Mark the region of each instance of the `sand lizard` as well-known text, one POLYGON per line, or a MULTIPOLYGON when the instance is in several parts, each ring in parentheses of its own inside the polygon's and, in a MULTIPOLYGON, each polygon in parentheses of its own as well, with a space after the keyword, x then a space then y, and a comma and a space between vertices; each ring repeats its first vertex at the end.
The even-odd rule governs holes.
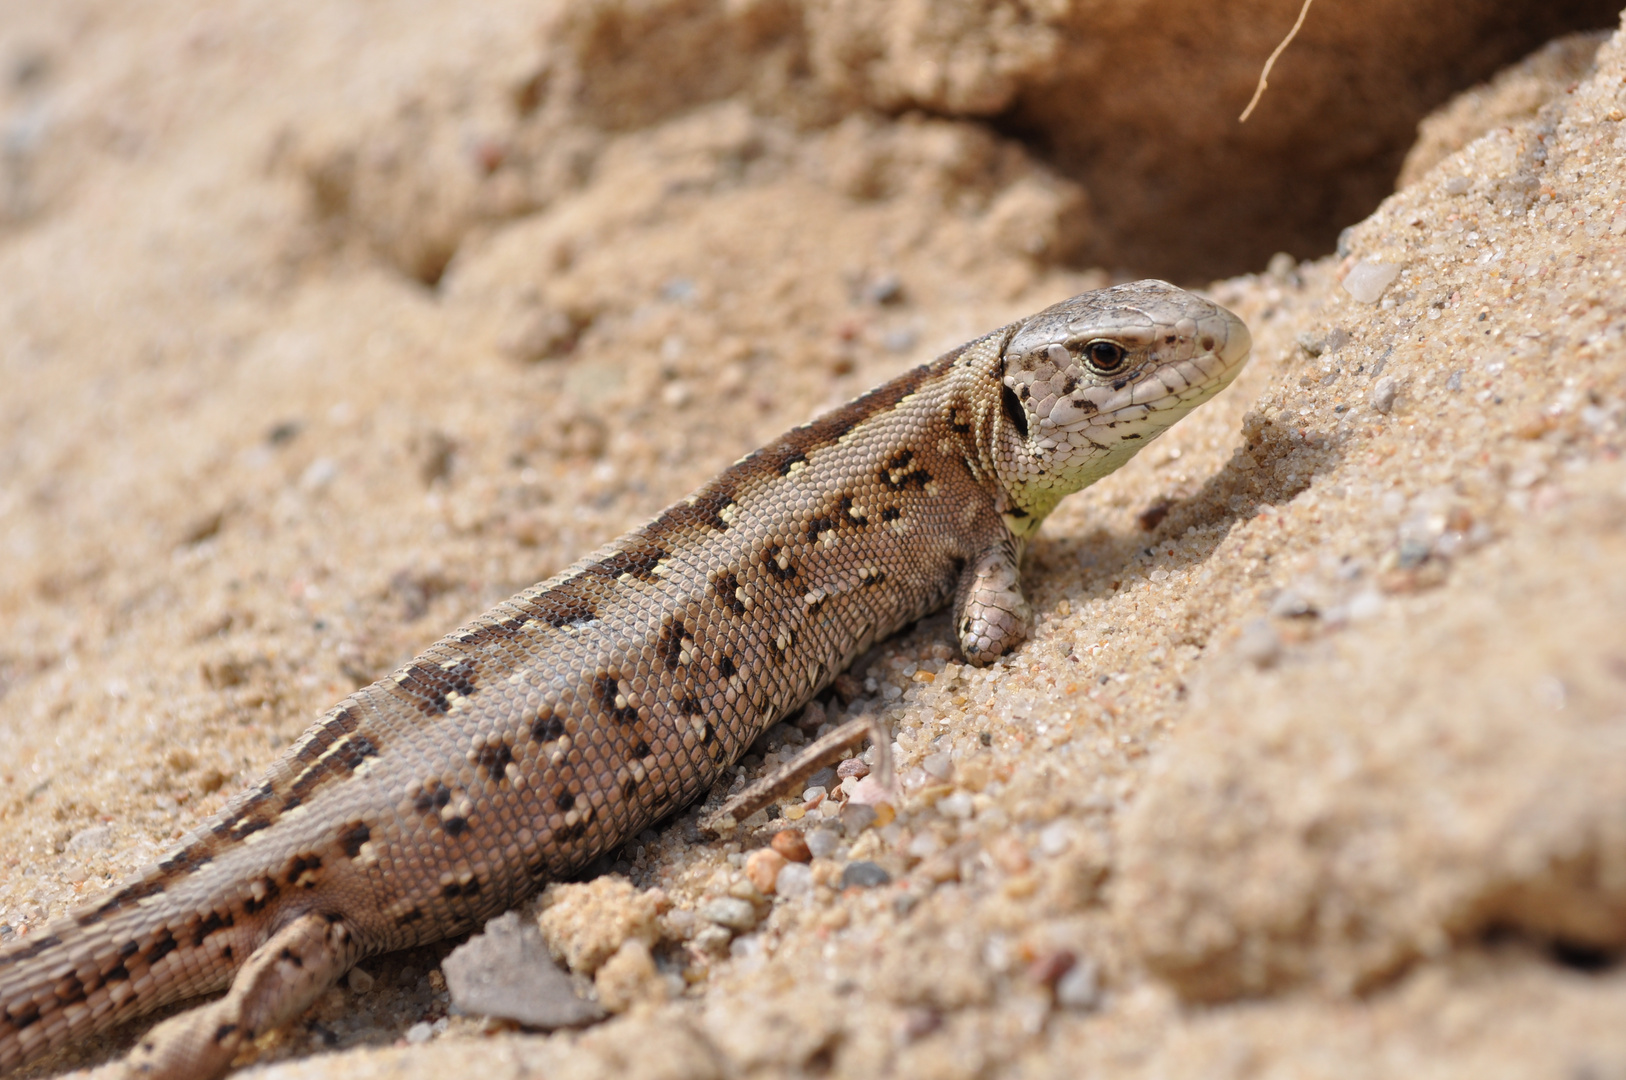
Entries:
POLYGON ((126 1059, 132 1074, 194 1080, 221 1075, 249 1040, 298 1016, 360 958, 466 932, 702 795, 765 728, 799 708, 875 642, 952 599, 960 649, 971 663, 988 663, 1024 639, 1030 614, 1018 578, 1024 545, 1061 498, 1113 471, 1175 421, 1230 383, 1252 344, 1246 326, 1230 312, 1163 282, 1143 281, 1080 295, 980 338, 904 374, 749 455, 647 524, 454 631, 407 664, 328 710, 251 786, 160 861, 100 899, 0 952, 0 1071, 13 1069, 71 1041, 166 1005, 230 987, 225 996, 158 1024, 126 1059))

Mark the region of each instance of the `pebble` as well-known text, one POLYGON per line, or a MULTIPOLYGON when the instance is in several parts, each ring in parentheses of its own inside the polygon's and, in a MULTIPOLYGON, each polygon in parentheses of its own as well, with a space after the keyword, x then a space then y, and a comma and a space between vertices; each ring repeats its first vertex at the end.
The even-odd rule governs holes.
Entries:
POLYGON ((949 778, 953 769, 951 756, 946 751, 928 756, 922 760, 921 766, 928 774, 943 781, 949 778))
POLYGON ((1087 961, 1076 964, 1057 980, 1054 990, 1056 1003, 1061 1006, 1074 1009, 1087 1010, 1097 1007, 1101 999, 1096 964, 1087 961))
POLYGON ((856 861, 847 865, 842 874, 841 885, 843 889, 853 887, 870 888, 888 884, 892 880, 890 874, 882 867, 874 862, 864 861, 856 861))
POLYGON ((1393 376, 1384 376, 1378 379, 1371 392, 1370 400, 1373 410, 1381 414, 1388 414, 1392 409, 1398 393, 1398 385, 1393 376))
POLYGON ((844 831, 849 838, 853 838, 877 821, 879 815, 874 806, 850 803, 841 810, 840 819, 844 831))
POLYGON ((963 820, 971 818, 974 813, 974 804, 971 794, 965 791, 957 791, 939 800, 936 808, 945 815, 963 820))
MULTIPOLYGON (((453 1005, 466 1013, 510 1019, 527 1026, 544 1029, 577 1026, 603 1018, 604 1012, 598 1005, 577 996, 570 978, 554 961, 537 926, 513 911, 487 922, 485 930, 454 950, 441 964, 453 1005)), ((429 1039, 429 1024, 417 1024, 407 1033, 409 1041, 421 1042, 429 1039), (412 1032, 422 1027, 425 1033, 415 1039, 412 1032)))
POLYGON ((844 780, 848 778, 862 779, 870 773, 870 766, 861 759, 855 757, 844 760, 837 766, 836 776, 844 780))
POLYGON ((812 872, 810 867, 802 863, 790 862, 781 867, 775 883, 777 894, 784 897, 793 898, 807 895, 813 887, 812 872))
POLYGON ((1067 850, 1071 842, 1071 827, 1067 822, 1057 821, 1045 827, 1039 834, 1038 847, 1042 854, 1053 857, 1067 850))
POLYGON ((810 831, 806 836, 807 847, 813 857, 824 858, 833 855, 838 849, 840 845, 840 836, 835 830, 821 827, 810 831))
POLYGON ((421 1021, 410 1026, 405 1034, 406 1041, 411 1044, 422 1044, 427 1042, 431 1039, 433 1032, 431 1025, 427 1022, 421 1021))
POLYGON ((1036 983, 1052 988, 1069 972, 1077 965, 1077 955, 1069 949, 1056 948, 1044 950, 1028 965, 1027 973, 1029 978, 1036 983))
POLYGON ((1237 651, 1240 656, 1258 668, 1265 669, 1273 666, 1282 654, 1282 642, 1275 629, 1262 619, 1255 619, 1246 626, 1238 642, 1237 651))
POLYGON ((1291 618, 1311 616, 1316 615, 1316 608, 1309 600, 1291 588, 1283 590, 1275 597, 1270 606, 1270 615, 1291 618))
POLYGON ((821 787, 827 789, 837 780, 835 768, 825 767, 812 774, 807 781, 809 787, 821 787))
POLYGON ((1376 304, 1384 292, 1397 278, 1401 269, 1399 265, 1361 260, 1349 271, 1342 283, 1344 289, 1356 301, 1366 304, 1376 304))
POLYGON ((69 853, 79 853, 105 850, 112 846, 112 828, 108 823, 89 827, 74 834, 67 843, 65 851, 69 853))
POLYGON ((757 915, 754 906, 746 900, 733 897, 721 897, 706 901, 699 909, 700 916, 710 922, 735 931, 743 932, 754 928, 757 922, 757 915))
POLYGON ((775 884, 778 874, 788 861, 782 854, 770 847, 765 847, 752 852, 747 858, 745 868, 746 876, 757 889, 766 896, 775 893, 775 884))
POLYGON ((788 861, 796 863, 810 862, 813 856, 807 842, 800 831, 794 830, 781 830, 772 838, 771 847, 788 861))

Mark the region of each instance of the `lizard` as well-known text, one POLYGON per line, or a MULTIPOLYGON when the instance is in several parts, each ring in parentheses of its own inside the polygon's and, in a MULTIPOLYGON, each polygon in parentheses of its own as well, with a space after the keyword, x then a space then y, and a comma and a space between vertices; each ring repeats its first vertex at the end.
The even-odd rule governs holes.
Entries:
POLYGON ((801 707, 877 641, 951 601, 959 649, 970 664, 989 664, 1025 639, 1030 617, 1019 574, 1027 542, 1062 498, 1107 475, 1238 375, 1252 344, 1246 325, 1224 307, 1152 279, 1082 294, 994 331, 911 370, 749 454, 649 522, 453 631, 406 664, 326 711, 254 782, 153 866, 0 953, 0 1072, 9 1072, 66 1044, 174 1003, 224 990, 225 994, 151 1028, 123 1062, 127 1074, 178 1080, 217 1078, 257 1036, 295 1019, 362 958, 464 933, 697 799, 767 727, 801 707))

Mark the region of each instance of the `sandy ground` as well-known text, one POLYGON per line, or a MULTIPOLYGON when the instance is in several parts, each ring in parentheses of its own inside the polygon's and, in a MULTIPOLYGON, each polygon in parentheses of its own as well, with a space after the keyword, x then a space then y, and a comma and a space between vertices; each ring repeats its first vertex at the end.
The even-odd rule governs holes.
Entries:
MULTIPOLYGON (((1316 262, 1282 256, 1209 290, 1251 324, 1256 358, 1232 389, 1048 521, 1026 568, 1038 626, 1026 647, 986 671, 961 667, 941 615, 880 647, 854 669, 863 694, 824 720, 871 710, 891 724, 902 789, 895 819, 848 833, 791 798, 729 840, 702 840, 689 815, 603 859, 601 883, 551 889, 543 926, 620 1016, 582 1033, 525 1034, 450 1012, 437 948, 380 958, 251 1055, 270 1075, 849 1076, 1626 1076, 1626 462, 1626 45, 1606 36, 1550 49, 1445 108, 1424 127, 1401 189, 1316 262), (821 836, 804 889, 772 897, 750 882, 750 856, 785 824, 821 836), (704 912, 744 899, 750 918, 724 934, 704 912), (886 884, 842 887, 854 862, 884 869, 886 884)), ((990 4, 981 53, 884 28, 870 54, 843 4, 660 2, 576 6, 217 4, 16 4, 3 21, 0 253, 0 940, 17 940, 148 862, 255 776, 319 711, 471 615, 638 523, 781 430, 979 332, 1113 278, 1081 267, 1102 240, 1102 191, 982 117, 1027 93, 1024 76, 1089 10, 1042 18, 990 4)), ((746 778, 792 753, 804 736, 781 726, 742 765, 746 778)), ((909 26, 968 26, 979 6, 912 4, 909 26)), ((107 1059, 129 1032, 42 1063, 40 1074, 107 1059)))

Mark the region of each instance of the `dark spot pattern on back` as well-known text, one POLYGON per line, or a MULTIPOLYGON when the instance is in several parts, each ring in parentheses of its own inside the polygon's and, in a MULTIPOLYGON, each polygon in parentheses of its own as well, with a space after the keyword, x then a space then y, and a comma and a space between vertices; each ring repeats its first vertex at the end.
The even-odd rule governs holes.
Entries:
POLYGON ((593 684, 594 694, 610 718, 621 723, 630 723, 638 720, 638 710, 621 696, 618 686, 619 679, 616 675, 609 673, 602 673, 594 677, 593 684))
POLYGON ((364 822, 357 821, 345 826, 341 831, 338 838, 339 843, 346 856, 352 859, 359 857, 362 847, 370 840, 371 834, 370 827, 364 822))
POLYGON ((570 582, 536 596, 535 602, 541 611, 543 620, 556 630, 597 619, 597 607, 588 599, 569 588, 570 582))
POLYGON ((492 782, 506 781, 506 766, 513 761, 512 749, 505 743, 499 742, 482 746, 476 753, 476 764, 485 770, 492 782))
POLYGON ((914 451, 906 448, 895 452, 880 468, 880 478, 892 491, 903 491, 912 487, 923 491, 932 479, 931 474, 924 469, 914 465, 915 459, 914 451))
POLYGON ((735 487, 728 473, 724 473, 705 487, 690 500, 685 500, 669 508, 647 527, 644 533, 645 539, 654 540, 674 537, 691 530, 723 532, 729 528, 723 514, 736 503, 735 487))
POLYGON ((660 562, 671 555, 669 551, 643 537, 637 537, 627 547, 586 568, 585 573, 609 579, 618 579, 624 575, 647 581, 656 579, 655 571, 660 562))
POLYGON ((763 552, 763 565, 770 575, 781 581, 790 581, 797 576, 795 565, 790 560, 782 545, 770 543, 765 548, 763 552))
POLYGON ((715 575, 712 584, 716 597, 735 614, 743 616, 746 612, 745 603, 739 595, 740 587, 737 575, 732 571, 726 571, 715 575))
POLYGON ((685 625, 682 621, 674 618, 664 624, 660 633, 657 650, 667 670, 675 670, 679 667, 683 652, 683 641, 688 635, 685 625))
POLYGON ((476 667, 473 657, 464 657, 448 663, 438 664, 421 660, 408 665, 396 678, 397 686, 416 701, 418 709, 427 715, 444 715, 449 709, 449 699, 452 694, 467 696, 474 692, 476 667))
POLYGON ((536 742, 550 742, 561 738, 565 733, 565 728, 563 722, 555 716, 548 707, 543 706, 535 717, 530 721, 530 735, 536 742))

